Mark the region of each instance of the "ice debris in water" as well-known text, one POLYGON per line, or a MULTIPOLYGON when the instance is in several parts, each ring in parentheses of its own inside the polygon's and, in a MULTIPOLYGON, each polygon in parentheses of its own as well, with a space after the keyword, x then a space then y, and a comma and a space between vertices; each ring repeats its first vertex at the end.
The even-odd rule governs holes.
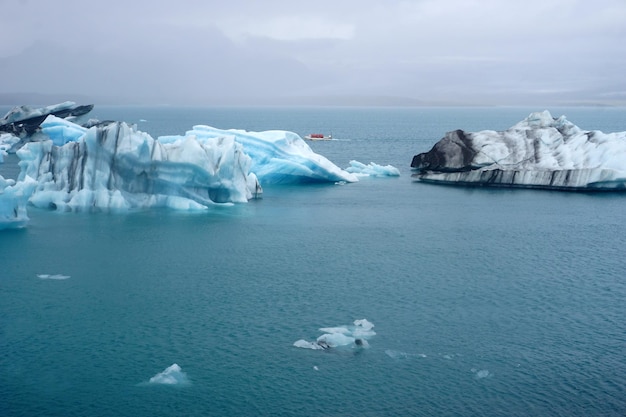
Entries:
POLYGON ((493 376, 494 375, 487 370, 478 370, 474 368, 472 368, 471 371, 475 374, 475 378, 477 379, 481 379, 493 376))
POLYGON ((428 355, 422 353, 418 354, 409 353, 390 349, 386 349, 388 350, 385 350, 385 354, 389 357, 393 359, 408 359, 412 357, 426 358, 427 356, 428 355))
POLYGON ((41 279, 58 280, 63 280, 71 278, 69 277, 71 276, 60 274, 37 274, 37 277, 41 279))
POLYGON ((320 335, 314 342, 310 342, 303 339, 298 340, 292 344, 296 347, 318 350, 323 350, 331 348, 342 347, 357 348, 361 347, 365 348, 369 347, 368 339, 369 339, 377 334, 373 331, 374 324, 365 319, 362 319, 353 321, 353 325, 348 325, 333 327, 320 328, 319 330, 325 334, 320 335))
POLYGON ((149 381, 150 384, 180 385, 188 384, 189 382, 186 374, 182 370, 180 366, 175 363, 174 364, 165 369, 163 372, 159 373, 152 377, 149 381))
POLYGON ((373 162, 367 165, 353 159, 350 163, 350 167, 346 168, 345 171, 352 173, 360 177, 379 177, 396 176, 400 176, 400 171, 395 167, 391 165, 383 166, 377 164, 373 162))

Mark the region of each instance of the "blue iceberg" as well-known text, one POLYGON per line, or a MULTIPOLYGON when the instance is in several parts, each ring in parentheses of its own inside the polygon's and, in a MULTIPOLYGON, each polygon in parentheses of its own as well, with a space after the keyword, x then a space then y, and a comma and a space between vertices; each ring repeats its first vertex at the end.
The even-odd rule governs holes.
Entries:
POLYGON ((203 210, 216 205, 230 205, 262 196, 264 184, 301 184, 315 182, 341 183, 358 181, 358 175, 338 167, 326 158, 316 153, 295 133, 284 131, 249 132, 241 130, 222 130, 202 125, 194 127, 183 135, 154 138, 124 122, 91 122, 85 127, 68 119, 48 114, 35 131, 21 137, 8 133, 0 135, 0 154, 22 145, 16 152, 19 158, 20 173, 16 181, 0 179, 0 228, 23 227, 27 221, 26 205, 65 211, 126 210, 165 207, 180 210, 203 210))

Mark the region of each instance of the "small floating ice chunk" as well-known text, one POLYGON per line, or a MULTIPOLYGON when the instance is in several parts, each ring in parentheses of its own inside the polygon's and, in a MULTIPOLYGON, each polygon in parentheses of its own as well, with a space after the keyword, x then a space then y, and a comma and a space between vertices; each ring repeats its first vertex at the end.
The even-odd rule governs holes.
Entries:
POLYGON ((69 277, 71 276, 60 274, 37 274, 37 277, 41 279, 59 280, 63 280, 71 278, 69 277))
POLYGON ((159 373, 152 377, 149 381, 150 384, 180 385, 184 385, 189 383, 187 376, 182 370, 178 364, 174 363, 174 364, 165 369, 163 372, 159 373))
POLYGON ((319 329, 323 334, 317 338, 315 342, 311 342, 301 339, 293 344, 297 347, 318 350, 338 347, 359 348, 368 348, 369 344, 366 339, 371 338, 377 334, 372 330, 375 325, 365 319, 362 319, 353 321, 353 325, 349 325, 329 327, 323 327, 319 329))

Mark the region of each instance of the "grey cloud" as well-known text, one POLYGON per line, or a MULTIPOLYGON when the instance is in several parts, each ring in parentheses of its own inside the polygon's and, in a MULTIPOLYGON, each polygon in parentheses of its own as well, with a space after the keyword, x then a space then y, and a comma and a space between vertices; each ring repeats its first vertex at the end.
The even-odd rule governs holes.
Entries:
POLYGON ((229 2, 181 1, 86 2, 67 0, 61 3, 42 0, 5 0, 1 2, 0 26, 4 42, 0 49, 0 93, 25 91, 80 94, 141 102, 170 102, 194 104, 258 103, 317 96, 395 96, 421 100, 427 103, 492 104, 604 103, 625 105, 624 96, 614 93, 626 90, 622 77, 626 70, 626 4, 621 0, 598 0, 592 3, 576 0, 548 0, 468 2, 457 0, 389 1, 362 0, 302 2, 233 0, 229 2))

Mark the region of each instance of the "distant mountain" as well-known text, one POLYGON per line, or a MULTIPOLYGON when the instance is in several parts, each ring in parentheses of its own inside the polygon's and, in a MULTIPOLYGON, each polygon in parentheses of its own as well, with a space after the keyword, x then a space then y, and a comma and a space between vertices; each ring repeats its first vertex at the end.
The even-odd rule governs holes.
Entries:
POLYGON ((297 105, 332 106, 396 106, 400 107, 407 106, 423 106, 428 104, 421 100, 408 97, 391 96, 351 95, 338 95, 334 96, 331 95, 327 96, 307 96, 278 98, 274 99, 278 104, 297 105))
POLYGON ((427 102, 409 97, 387 96, 368 96, 352 95, 318 96, 264 97, 212 97, 204 102, 197 99, 189 99, 189 101, 160 99, 155 101, 143 98, 139 99, 100 97, 76 94, 47 94, 24 92, 20 93, 0 93, 0 105, 47 105, 69 101, 85 104, 89 103, 117 105, 136 104, 144 105, 159 104, 184 105, 211 105, 278 106, 383 106, 414 106, 437 105, 438 103, 427 102))

